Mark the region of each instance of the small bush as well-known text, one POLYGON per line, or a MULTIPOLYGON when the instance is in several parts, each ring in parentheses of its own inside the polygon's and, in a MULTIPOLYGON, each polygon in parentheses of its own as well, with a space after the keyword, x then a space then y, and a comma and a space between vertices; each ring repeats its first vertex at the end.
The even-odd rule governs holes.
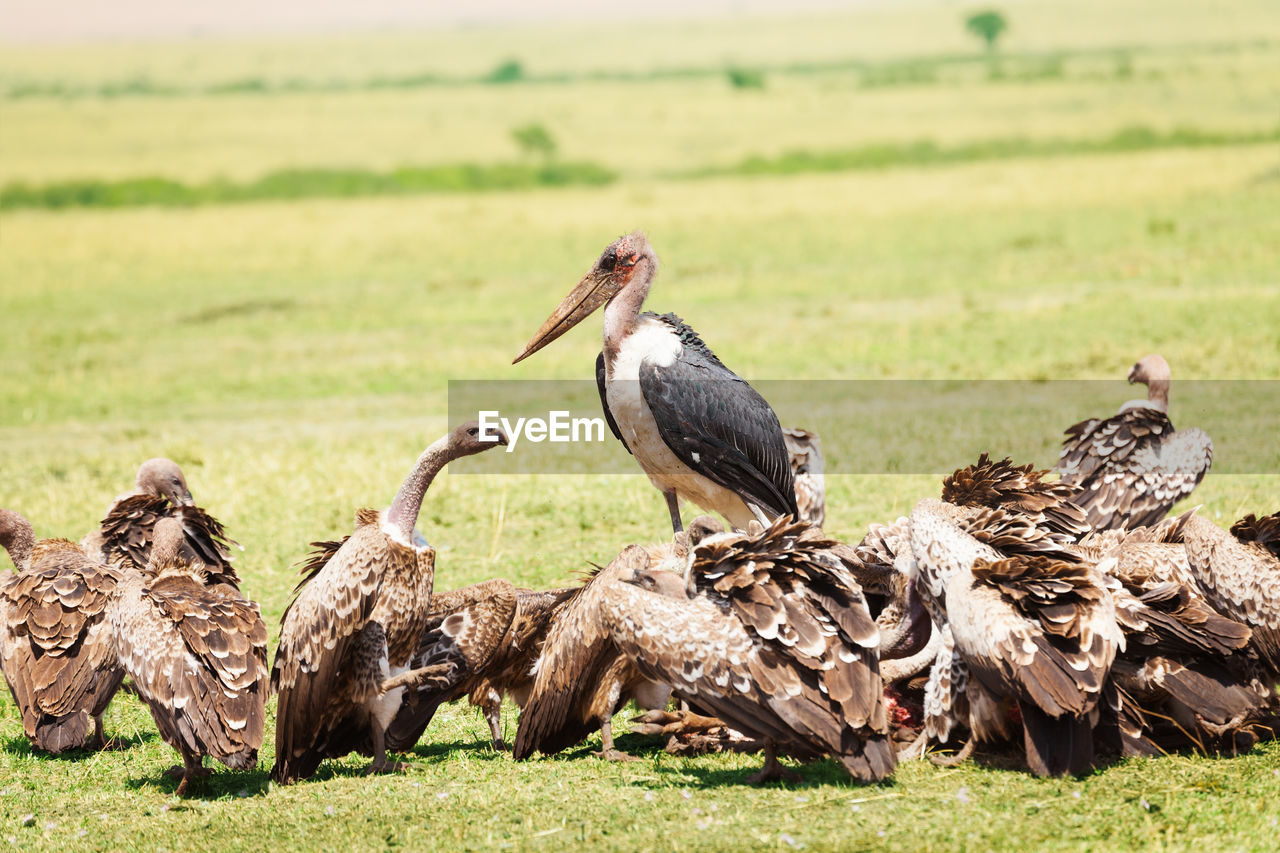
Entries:
POLYGON ((545 159, 551 159, 556 153, 557 145, 551 133, 542 125, 535 122, 512 129, 511 135, 525 155, 541 157, 545 159))
POLYGON ((765 75, 761 70, 734 67, 727 69, 727 75, 731 86, 736 89, 751 89, 760 90, 765 88, 765 75))
POLYGON ((485 82, 499 84, 505 84, 517 82, 525 79, 525 72, 522 64, 519 60, 511 59, 503 62, 496 67, 484 78, 485 82))

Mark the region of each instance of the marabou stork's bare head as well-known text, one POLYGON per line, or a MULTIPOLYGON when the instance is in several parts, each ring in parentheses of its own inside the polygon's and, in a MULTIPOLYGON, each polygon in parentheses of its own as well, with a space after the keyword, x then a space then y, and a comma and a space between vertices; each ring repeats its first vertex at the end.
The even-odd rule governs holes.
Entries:
POLYGON ((178 506, 194 506, 194 500, 185 480, 182 470, 174 461, 161 457, 146 460, 139 468, 136 476, 135 487, 141 493, 165 497, 178 506))
POLYGON ((1154 381, 1168 381, 1172 375, 1167 361, 1159 354, 1151 354, 1144 357, 1134 364, 1127 377, 1129 384, 1141 383, 1148 386, 1154 381))
POLYGON ((658 260, 644 233, 635 231, 616 240, 607 247, 592 268, 552 313, 512 363, 518 363, 564 334, 634 282, 648 286, 656 271, 658 260))

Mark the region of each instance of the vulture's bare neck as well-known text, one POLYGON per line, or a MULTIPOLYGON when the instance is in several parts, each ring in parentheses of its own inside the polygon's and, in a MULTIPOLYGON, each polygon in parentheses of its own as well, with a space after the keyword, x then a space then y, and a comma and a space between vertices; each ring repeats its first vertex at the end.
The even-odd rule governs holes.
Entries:
POLYGON ((34 530, 25 517, 18 513, 10 510, 0 510, 0 545, 7 550, 14 565, 21 570, 29 567, 30 555, 35 543, 34 530))
POLYGON ((440 471, 446 464, 464 454, 451 446, 450 436, 446 436, 430 444, 420 456, 415 466, 397 493, 388 512, 388 520, 404 537, 406 541, 412 541, 413 533, 426 491, 440 471))
POLYGON ((1151 406, 1167 414, 1169 410, 1170 379, 1167 377, 1150 379, 1148 386, 1148 401, 1151 406))

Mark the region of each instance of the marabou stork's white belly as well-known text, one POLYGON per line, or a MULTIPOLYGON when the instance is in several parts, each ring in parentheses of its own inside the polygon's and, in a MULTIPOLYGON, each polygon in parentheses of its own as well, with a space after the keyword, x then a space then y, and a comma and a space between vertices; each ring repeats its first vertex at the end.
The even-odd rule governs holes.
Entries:
POLYGON ((683 345, 669 326, 652 318, 641 317, 634 332, 623 340, 618 355, 606 369, 606 397, 611 414, 629 449, 654 486, 664 492, 675 491, 680 498, 690 501, 704 509, 720 513, 736 527, 743 529, 756 517, 738 495, 688 467, 670 449, 662 439, 655 419, 641 392, 638 374, 642 363, 663 367, 672 364, 682 351, 683 345))

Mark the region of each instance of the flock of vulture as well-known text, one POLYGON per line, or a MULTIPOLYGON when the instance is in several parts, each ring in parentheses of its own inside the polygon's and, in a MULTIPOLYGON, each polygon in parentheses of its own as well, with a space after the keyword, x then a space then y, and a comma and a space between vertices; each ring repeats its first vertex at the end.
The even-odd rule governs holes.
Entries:
POLYGON ((604 347, 596 366, 602 406, 616 436, 666 498, 675 535, 650 546, 629 546, 579 584, 551 590, 523 590, 500 578, 446 593, 433 589, 435 553, 414 527, 432 479, 452 460, 507 443, 466 423, 426 448, 386 510, 358 509, 353 532, 341 540, 316 542, 282 622, 273 665, 260 608, 241 593, 226 530, 193 500, 181 470, 166 458, 144 462, 134 485, 81 542, 37 538, 19 513, 0 509, 0 539, 18 570, 0 575, 0 664, 32 745, 50 753, 105 746, 101 714, 127 679, 184 763, 170 770, 185 795, 210 756, 237 770, 255 766, 265 735, 266 701, 278 697, 273 779, 281 785, 309 778, 325 760, 358 753, 372 757, 370 773, 396 770, 390 754, 412 749, 441 705, 465 699, 485 714, 495 749, 505 749, 500 711, 506 697, 521 708, 513 749, 515 760, 567 750, 600 731, 602 758, 627 760, 615 745, 610 721, 629 700, 643 710, 632 730, 668 736, 667 751, 764 751, 765 765, 752 781, 795 777, 779 755, 806 762, 832 756, 858 781, 885 780, 901 759, 964 760, 976 748, 1021 753, 1035 775, 1081 774, 1110 757, 1190 750, 1235 753, 1273 735, 1280 715, 1280 514, 1240 519, 1228 532, 1194 511, 1168 516, 1208 471, 1213 447, 1200 430, 1175 430, 1169 418, 1170 368, 1159 355, 1142 358, 1129 374, 1149 395, 1068 429, 1055 476, 986 455, 949 476, 906 517, 873 526, 855 546, 824 534, 823 464, 817 435, 781 427, 765 400, 727 369, 679 317, 641 312, 658 260, 639 231, 612 243, 517 358, 522 360, 605 304, 604 347), (684 527, 681 499, 724 517, 700 516, 684 527))

